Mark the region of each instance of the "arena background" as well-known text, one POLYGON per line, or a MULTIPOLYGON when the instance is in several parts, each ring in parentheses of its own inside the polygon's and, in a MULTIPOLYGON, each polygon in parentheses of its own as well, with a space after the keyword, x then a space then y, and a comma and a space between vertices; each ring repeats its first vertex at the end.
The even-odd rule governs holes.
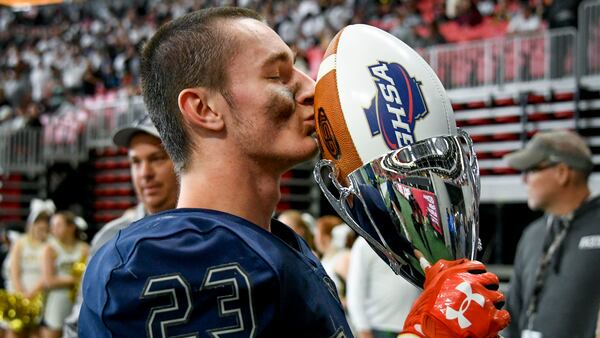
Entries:
MULTIPOLYGON (((72 209, 88 220, 90 237, 104 224, 136 204, 125 150, 112 146, 111 135, 116 129, 131 122, 145 112, 139 92, 139 47, 161 24, 186 12, 208 6, 236 5, 254 8, 265 16, 270 24, 298 53, 298 66, 315 76, 325 48, 335 32, 349 23, 367 23, 388 30, 418 50, 436 71, 451 97, 458 125, 472 135, 481 169, 482 193, 480 227, 484 248, 477 258, 489 264, 506 281, 518 240, 524 227, 540 214, 528 211, 522 177, 501 159, 504 154, 519 148, 539 130, 574 129, 586 137, 593 151, 595 167, 590 184, 596 194, 600 189, 600 1, 531 0, 524 3, 508 0, 428 0, 385 1, 345 0, 261 1, 126 0, 116 1, 17 1, 1 0, 0 14, 0 229, 22 229, 31 198, 52 198, 59 209, 72 209), (543 20, 539 24, 512 22, 526 9, 543 20)), ((284 175, 278 212, 292 208, 308 212, 315 217, 333 212, 312 180, 312 163, 304 163, 284 175)))

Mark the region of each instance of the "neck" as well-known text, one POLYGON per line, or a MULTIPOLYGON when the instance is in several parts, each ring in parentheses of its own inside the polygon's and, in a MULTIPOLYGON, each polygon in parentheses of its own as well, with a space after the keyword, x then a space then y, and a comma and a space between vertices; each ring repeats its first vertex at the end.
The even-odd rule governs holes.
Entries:
POLYGON ((590 189, 586 186, 584 187, 579 187, 565 190, 565 191, 560 193, 559 197, 556 202, 549 208, 548 208, 547 212, 556 216, 564 216, 569 214, 573 212, 577 209, 587 200, 590 195, 590 189))
POLYGON ((269 231, 271 218, 280 197, 280 175, 265 172, 259 168, 250 166, 237 166, 230 163, 206 163, 196 168, 191 168, 181 176, 179 201, 177 208, 204 208, 228 213, 242 218, 260 226, 269 231))

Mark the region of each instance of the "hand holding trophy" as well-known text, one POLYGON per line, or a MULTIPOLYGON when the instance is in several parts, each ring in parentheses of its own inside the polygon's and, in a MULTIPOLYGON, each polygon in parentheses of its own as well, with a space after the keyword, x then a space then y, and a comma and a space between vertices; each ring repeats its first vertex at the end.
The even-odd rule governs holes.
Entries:
POLYGON ((425 289, 407 320, 412 325, 407 332, 424 336, 433 332, 445 332, 439 327, 446 327, 448 336, 469 337, 493 337, 508 324, 509 313, 497 309, 503 302, 503 295, 497 291, 498 279, 480 263, 472 261, 479 245, 478 232, 479 170, 471 139, 467 133, 457 128, 450 102, 441 83, 433 71, 417 52, 390 34, 368 25, 351 25, 339 32, 330 43, 320 68, 315 91, 315 111, 318 137, 323 157, 315 166, 315 177, 326 197, 340 215, 395 272, 414 284, 425 289), (425 318, 436 325, 424 325, 437 331, 422 331, 425 318), (477 274, 469 271, 475 264, 479 268, 477 274), (475 326, 484 328, 472 331, 475 326))

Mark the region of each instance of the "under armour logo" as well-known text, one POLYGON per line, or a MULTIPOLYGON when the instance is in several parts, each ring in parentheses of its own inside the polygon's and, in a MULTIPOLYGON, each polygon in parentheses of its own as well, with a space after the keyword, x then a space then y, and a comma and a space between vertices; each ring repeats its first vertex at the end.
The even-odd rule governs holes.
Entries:
POLYGON ((471 285, 467 282, 463 282, 456 287, 456 290, 460 291, 466 295, 466 297, 461 304, 459 310, 456 310, 448 306, 447 305, 446 312, 446 319, 450 320, 457 319, 459 324, 460 328, 463 329, 470 326, 471 322, 463 315, 468 309, 472 301, 473 301, 483 307, 485 299, 483 295, 472 292, 471 285))

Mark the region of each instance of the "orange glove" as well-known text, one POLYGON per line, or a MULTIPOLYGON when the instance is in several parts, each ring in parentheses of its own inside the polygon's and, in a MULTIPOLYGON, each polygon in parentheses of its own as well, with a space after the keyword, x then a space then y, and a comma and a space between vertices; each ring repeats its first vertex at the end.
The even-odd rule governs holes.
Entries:
POLYGON ((439 260, 436 264, 425 269, 426 278, 423 292, 413 305, 404 325, 403 333, 411 333, 421 337, 427 337, 444 338, 448 337, 483 338, 497 337, 499 331, 506 327, 510 320, 510 314, 505 310, 498 310, 504 305, 504 295, 498 291, 499 283, 498 277, 492 273, 486 271, 485 266, 481 262, 462 259, 454 261, 439 260))

